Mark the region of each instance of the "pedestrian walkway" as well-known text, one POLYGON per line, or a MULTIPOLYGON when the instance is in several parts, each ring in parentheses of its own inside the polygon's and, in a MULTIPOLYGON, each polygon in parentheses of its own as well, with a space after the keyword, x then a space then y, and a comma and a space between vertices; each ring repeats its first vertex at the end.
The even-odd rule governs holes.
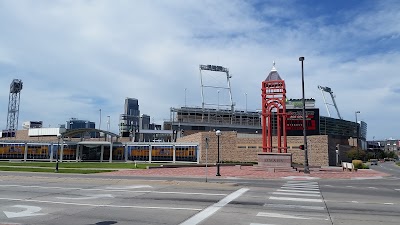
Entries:
MULTIPOLYGON (((252 166, 223 166, 220 170, 221 177, 217 178, 228 179, 278 179, 299 180, 322 179, 361 179, 365 178, 372 179, 377 179, 390 175, 385 173, 380 172, 370 169, 361 169, 356 172, 352 172, 342 171, 342 169, 337 167, 327 168, 320 171, 313 171, 309 174, 305 174, 301 172, 269 172, 257 169, 252 166)), ((114 172, 101 173, 116 176, 139 176, 170 177, 206 177, 206 173, 208 177, 216 177, 216 167, 185 167, 181 168, 163 168, 139 170, 138 169, 132 170, 122 170, 114 172)))
MULTIPOLYGON (((316 224, 320 225, 325 224, 329 224, 330 218, 327 212, 326 207, 319 188, 318 182, 312 181, 287 181, 282 187, 271 193, 263 207, 262 211, 258 212, 254 221, 271 224, 283 224, 294 223, 299 220, 307 220, 307 224, 316 224)), ((260 223, 252 223, 249 225, 262 224, 260 223)))

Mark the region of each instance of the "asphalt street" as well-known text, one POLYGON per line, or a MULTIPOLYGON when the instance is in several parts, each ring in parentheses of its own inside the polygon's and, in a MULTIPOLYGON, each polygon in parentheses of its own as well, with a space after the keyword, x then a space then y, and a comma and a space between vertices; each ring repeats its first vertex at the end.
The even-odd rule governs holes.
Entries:
POLYGON ((90 225, 175 224, 190 225, 199 224, 203 225, 226 224, 261 225, 282 225, 286 224, 311 225, 345 224, 354 225, 376 224, 389 225, 399 224, 400 206, 400 182, 397 178, 400 173, 400 168, 391 163, 386 162, 378 165, 375 169, 390 172, 394 176, 377 179, 317 180, 255 180, 254 184, 249 180, 243 182, 212 180, 207 183, 201 180, 177 180, 133 179, 113 177, 108 178, 91 176, 52 174, 0 173, 0 224, 67 225, 90 225))

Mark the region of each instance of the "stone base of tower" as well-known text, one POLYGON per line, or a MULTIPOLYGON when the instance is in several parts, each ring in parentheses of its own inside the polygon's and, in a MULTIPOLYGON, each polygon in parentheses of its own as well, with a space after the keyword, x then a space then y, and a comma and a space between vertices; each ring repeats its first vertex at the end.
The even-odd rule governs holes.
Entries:
POLYGON ((279 153, 263 152, 259 152, 258 155, 258 168, 265 170, 269 172, 288 171, 295 171, 292 166, 292 154, 290 153, 279 153))

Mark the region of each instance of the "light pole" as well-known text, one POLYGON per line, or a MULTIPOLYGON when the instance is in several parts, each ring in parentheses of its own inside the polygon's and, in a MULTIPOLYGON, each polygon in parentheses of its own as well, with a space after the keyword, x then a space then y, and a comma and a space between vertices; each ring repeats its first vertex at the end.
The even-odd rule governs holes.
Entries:
POLYGON ((245 93, 245 112, 247 112, 247 93, 245 93))
POLYGON ((55 172, 58 172, 59 167, 58 162, 59 164, 59 153, 58 153, 60 149, 60 142, 61 134, 57 134, 58 142, 56 156, 56 165, 55 172))
POLYGON ((359 134, 358 123, 357 114, 361 113, 359 112, 361 111, 355 111, 355 119, 356 125, 355 123, 356 127, 356 139, 357 151, 357 155, 358 159, 360 158, 359 151, 359 143, 358 145, 359 134))
POLYGON ((108 115, 107 118, 107 131, 111 130, 110 129, 110 115, 108 115))
POLYGON ((185 96, 184 94, 185 100, 184 98, 185 102, 184 101, 185 104, 185 108, 187 106, 186 101, 186 94, 187 88, 183 89, 185 90, 185 96))
POLYGON ((221 176, 220 173, 220 138, 221 134, 222 134, 220 130, 218 130, 216 131, 217 141, 217 172, 216 176, 221 176))
POLYGON ((303 116, 303 128, 304 146, 304 153, 305 157, 304 168, 304 172, 305 174, 309 174, 310 172, 308 162, 308 148, 307 144, 306 127, 306 121, 305 104, 305 100, 304 81, 304 65, 303 63, 305 58, 303 57, 299 57, 299 61, 301 61, 302 77, 302 98, 303 108, 302 112, 303 116))
POLYGON ((217 108, 219 111, 219 96, 220 90, 218 90, 217 93, 218 93, 217 100, 217 108))

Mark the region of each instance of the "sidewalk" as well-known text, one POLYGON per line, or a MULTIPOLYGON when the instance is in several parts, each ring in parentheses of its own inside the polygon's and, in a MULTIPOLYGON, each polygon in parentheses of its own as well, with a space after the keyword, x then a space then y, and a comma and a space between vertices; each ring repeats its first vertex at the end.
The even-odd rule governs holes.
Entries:
MULTIPOLYGON (((322 171, 313 171, 309 174, 305 174, 302 172, 269 172, 257 169, 252 166, 224 166, 220 168, 221 178, 232 179, 232 178, 241 179, 300 179, 304 180, 311 179, 378 179, 386 176, 390 176, 389 174, 383 173, 369 169, 361 169, 355 172, 342 171, 341 167, 326 168, 322 171)), ((125 176, 143 176, 150 177, 148 176, 161 177, 205 177, 207 169, 207 176, 210 177, 216 177, 216 167, 209 167, 206 169, 205 167, 186 167, 182 168, 166 168, 150 169, 138 170, 140 169, 132 170, 122 170, 114 172, 102 173, 102 175, 125 176)))

